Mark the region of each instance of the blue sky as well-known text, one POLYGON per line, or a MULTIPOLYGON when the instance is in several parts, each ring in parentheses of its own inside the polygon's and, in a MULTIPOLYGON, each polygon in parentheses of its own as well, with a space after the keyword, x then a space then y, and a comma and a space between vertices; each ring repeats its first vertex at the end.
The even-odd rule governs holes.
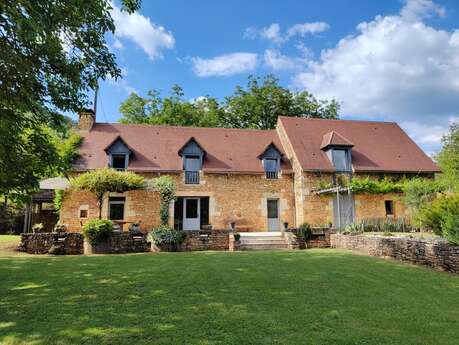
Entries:
POLYGON ((130 16, 119 11, 117 2, 112 12, 117 28, 115 35, 109 35, 108 41, 124 74, 123 80, 102 82, 99 95, 98 121, 116 122, 119 117, 119 106, 132 90, 144 96, 149 89, 158 89, 167 94, 173 84, 181 85, 189 99, 208 95, 221 98, 232 93, 236 85, 245 83, 249 74, 260 75, 275 74, 284 86, 297 90, 306 89, 320 98, 334 98, 342 103, 341 117, 347 119, 362 119, 396 121, 430 154, 438 150, 441 136, 452 121, 459 121, 459 29, 459 3, 455 1, 408 0, 360 1, 354 0, 288 1, 203 1, 149 1, 143 0, 140 12, 130 16))

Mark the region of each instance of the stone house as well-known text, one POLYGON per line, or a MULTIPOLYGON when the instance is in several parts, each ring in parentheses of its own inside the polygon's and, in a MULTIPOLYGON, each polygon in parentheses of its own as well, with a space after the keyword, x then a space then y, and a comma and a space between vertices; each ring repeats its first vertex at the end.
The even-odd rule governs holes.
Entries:
MULTIPOLYGON (((85 111, 80 114, 79 124, 83 141, 80 147, 80 156, 74 164, 73 175, 103 167, 136 172, 149 179, 166 174, 175 180, 177 188, 177 199, 170 207, 170 225, 178 229, 191 230, 206 228, 225 229, 233 222, 239 231, 278 231, 284 226, 294 227, 306 222, 315 225, 332 223, 336 226, 342 226, 357 219, 379 217, 408 217, 408 211, 396 194, 361 194, 353 195, 351 191, 337 190, 335 194, 320 194, 319 183, 332 183, 341 178, 351 178, 355 176, 368 176, 375 178, 388 175, 409 177, 416 176, 431 177, 440 170, 432 161, 403 131, 396 123, 361 121, 310 119, 279 117, 275 130, 205 128, 97 123, 93 111, 85 111)), ((103 204, 103 215, 122 224, 139 222, 142 230, 147 231, 159 224, 159 194, 152 190, 139 190, 107 196, 103 204)), ((79 231, 86 220, 97 216, 98 210, 95 198, 88 192, 66 191, 60 214, 60 223, 67 225, 69 231, 79 231)))

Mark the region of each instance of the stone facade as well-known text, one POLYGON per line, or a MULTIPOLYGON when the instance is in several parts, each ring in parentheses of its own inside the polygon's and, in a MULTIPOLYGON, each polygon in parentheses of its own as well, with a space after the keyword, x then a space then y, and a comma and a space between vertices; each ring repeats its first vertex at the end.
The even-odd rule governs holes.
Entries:
POLYGON ((78 233, 38 233, 34 234, 24 233, 21 236, 21 243, 18 250, 31 254, 48 254, 51 248, 58 249, 55 253, 67 255, 76 255, 83 254, 83 236, 78 233))
POLYGON ((430 267, 455 273, 459 273, 459 246, 451 246, 445 240, 439 239, 418 239, 374 236, 351 235, 331 234, 331 246, 334 248, 355 250, 373 256, 388 257, 430 267))
MULTIPOLYGON (((135 222, 140 222, 140 228, 142 232, 147 232, 160 224, 159 212, 160 202, 159 193, 153 190, 134 190, 122 194, 116 193, 111 193, 110 196, 123 196, 126 198, 125 207, 125 227, 135 222)), ((96 199, 93 194, 85 191, 76 191, 68 190, 65 194, 61 207, 59 223, 66 226, 67 231, 72 232, 79 232, 84 224, 90 219, 98 218, 99 207, 96 199), (86 217, 81 217, 83 209, 85 212, 86 217)), ((102 208, 102 218, 108 218, 108 195, 104 200, 102 208)))

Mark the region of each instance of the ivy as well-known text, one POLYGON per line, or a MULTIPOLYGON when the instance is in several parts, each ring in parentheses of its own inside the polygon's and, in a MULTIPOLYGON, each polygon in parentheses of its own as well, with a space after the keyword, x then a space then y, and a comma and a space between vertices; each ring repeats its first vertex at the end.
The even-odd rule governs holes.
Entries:
POLYGON ((363 193, 374 194, 399 193, 403 192, 406 181, 402 180, 396 180, 390 179, 386 177, 380 180, 377 180, 368 177, 364 178, 353 178, 350 182, 344 179, 340 179, 337 185, 323 181, 319 183, 316 189, 319 190, 324 190, 333 188, 339 186, 345 188, 351 188, 355 194, 365 194, 363 193))
POLYGON ((171 177, 167 176, 161 176, 156 178, 151 181, 152 186, 159 192, 161 201, 160 208, 160 219, 162 225, 167 225, 169 218, 169 206, 171 202, 175 200, 175 183, 171 177))
POLYGON ((64 197, 64 193, 65 191, 61 189, 55 191, 55 195, 53 201, 56 214, 57 213, 59 213, 61 208, 62 202, 64 197))

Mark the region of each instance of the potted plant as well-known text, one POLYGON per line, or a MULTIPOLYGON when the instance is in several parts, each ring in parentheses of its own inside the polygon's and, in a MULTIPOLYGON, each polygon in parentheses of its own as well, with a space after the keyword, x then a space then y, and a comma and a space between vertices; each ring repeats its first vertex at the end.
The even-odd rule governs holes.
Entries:
POLYGON ((152 251, 180 251, 182 242, 185 240, 186 236, 185 232, 183 231, 173 229, 166 225, 160 225, 159 227, 154 229, 150 232, 149 231, 148 237, 152 244, 152 251))
POLYGON ((240 240, 240 235, 241 237, 240 233, 235 232, 233 235, 234 236, 234 240, 237 242, 241 241, 240 240))

